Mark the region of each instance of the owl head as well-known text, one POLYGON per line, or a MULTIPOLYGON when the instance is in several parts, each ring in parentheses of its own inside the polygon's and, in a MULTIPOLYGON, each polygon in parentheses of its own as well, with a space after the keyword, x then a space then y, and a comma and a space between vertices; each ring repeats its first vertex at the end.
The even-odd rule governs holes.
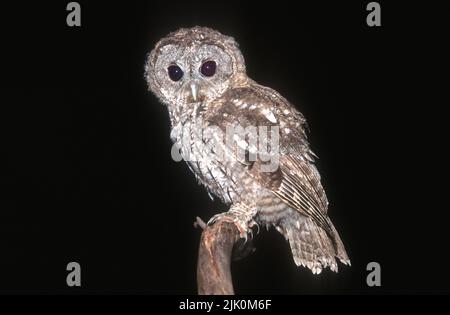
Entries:
POLYGON ((192 28, 182 28, 159 41, 149 55, 146 63, 145 76, 149 88, 161 101, 169 106, 181 106, 200 101, 209 101, 221 96, 229 87, 246 76, 244 59, 234 39, 209 28, 203 27, 194 27, 192 28))

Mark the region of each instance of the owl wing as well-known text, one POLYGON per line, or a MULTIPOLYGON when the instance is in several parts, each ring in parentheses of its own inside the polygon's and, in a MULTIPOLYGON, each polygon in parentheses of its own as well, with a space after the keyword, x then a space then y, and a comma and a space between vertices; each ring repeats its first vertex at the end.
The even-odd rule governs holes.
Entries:
MULTIPOLYGON (((320 180, 320 176, 314 164, 314 153, 310 150, 305 131, 306 121, 302 115, 282 97, 272 89, 255 85, 249 88, 234 89, 227 93, 220 99, 208 116, 207 121, 221 127, 228 125, 238 125, 244 128, 251 126, 279 127, 279 146, 277 152, 270 152, 269 154, 278 154, 279 160, 279 168, 273 172, 263 172, 259 166, 265 163, 257 157, 256 162, 240 161, 246 165, 246 170, 264 187, 270 190, 291 208, 310 218, 331 235, 332 229, 330 221, 327 215, 328 201, 320 180)), ((234 139, 242 147, 250 153, 255 153, 252 148, 247 138, 234 139)))

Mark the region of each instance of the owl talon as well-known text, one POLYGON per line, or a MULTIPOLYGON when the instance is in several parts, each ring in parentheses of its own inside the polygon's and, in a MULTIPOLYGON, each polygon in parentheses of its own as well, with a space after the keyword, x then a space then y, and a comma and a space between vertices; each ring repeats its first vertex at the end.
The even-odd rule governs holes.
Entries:
POLYGON ((221 220, 232 223, 235 225, 239 232, 239 237, 244 239, 244 244, 247 242, 248 238, 248 234, 251 234, 252 239, 253 238, 253 234, 251 229, 249 229, 249 225, 244 223, 237 217, 232 213, 228 212, 224 213, 222 213, 215 215, 209 220, 207 224, 208 226, 213 224, 219 220, 221 220))
POLYGON ((255 225, 257 228, 257 234, 256 232, 257 236, 260 232, 260 226, 256 221, 252 220, 249 224, 248 226, 252 229, 255 225))
POLYGON ((231 222, 234 223, 234 219, 224 213, 219 213, 221 214, 217 214, 212 217, 211 218, 207 223, 208 226, 213 225, 216 221, 221 220, 223 220, 227 222, 231 222))

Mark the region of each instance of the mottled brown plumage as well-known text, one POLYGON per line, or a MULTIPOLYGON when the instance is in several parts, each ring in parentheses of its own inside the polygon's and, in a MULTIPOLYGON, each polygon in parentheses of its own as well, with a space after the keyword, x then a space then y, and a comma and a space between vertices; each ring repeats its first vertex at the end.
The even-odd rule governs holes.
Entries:
MULTIPOLYGON (((295 264, 305 266, 319 274, 325 266, 337 272, 336 256, 345 264, 350 263, 340 238, 327 214, 328 201, 320 180, 320 176, 314 164, 315 154, 310 150, 305 131, 306 120, 290 103, 274 90, 260 85, 247 77, 243 57, 234 40, 208 28, 195 27, 191 29, 182 29, 161 40, 149 56, 146 68, 146 78, 152 91, 168 106, 172 127, 171 137, 180 153, 200 182, 214 195, 230 206, 230 210, 217 216, 229 218, 239 229, 245 238, 254 224, 273 226, 289 240, 295 264), (216 67, 212 76, 209 68, 205 70, 206 61, 213 61, 216 67), (227 141, 230 129, 235 131, 240 128, 253 132, 233 132, 227 141), (264 168, 275 160, 276 167, 268 171, 264 168), (174 75, 169 68, 175 66, 177 71, 174 75)), ((208 223, 213 224, 217 215, 208 223)))

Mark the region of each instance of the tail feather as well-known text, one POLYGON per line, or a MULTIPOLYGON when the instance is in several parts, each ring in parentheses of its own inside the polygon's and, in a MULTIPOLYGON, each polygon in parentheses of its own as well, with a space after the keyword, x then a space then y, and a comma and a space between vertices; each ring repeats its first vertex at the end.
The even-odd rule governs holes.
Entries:
POLYGON ((329 267, 333 272, 338 272, 338 266, 336 260, 336 256, 343 264, 350 265, 350 261, 348 257, 343 244, 338 233, 331 222, 329 222, 332 229, 332 235, 328 235, 324 230, 312 221, 312 219, 301 214, 292 209, 292 213, 282 219, 277 226, 277 230, 284 235, 289 242, 294 260, 297 266, 303 266, 308 268, 315 274, 321 273, 323 269, 329 267))

